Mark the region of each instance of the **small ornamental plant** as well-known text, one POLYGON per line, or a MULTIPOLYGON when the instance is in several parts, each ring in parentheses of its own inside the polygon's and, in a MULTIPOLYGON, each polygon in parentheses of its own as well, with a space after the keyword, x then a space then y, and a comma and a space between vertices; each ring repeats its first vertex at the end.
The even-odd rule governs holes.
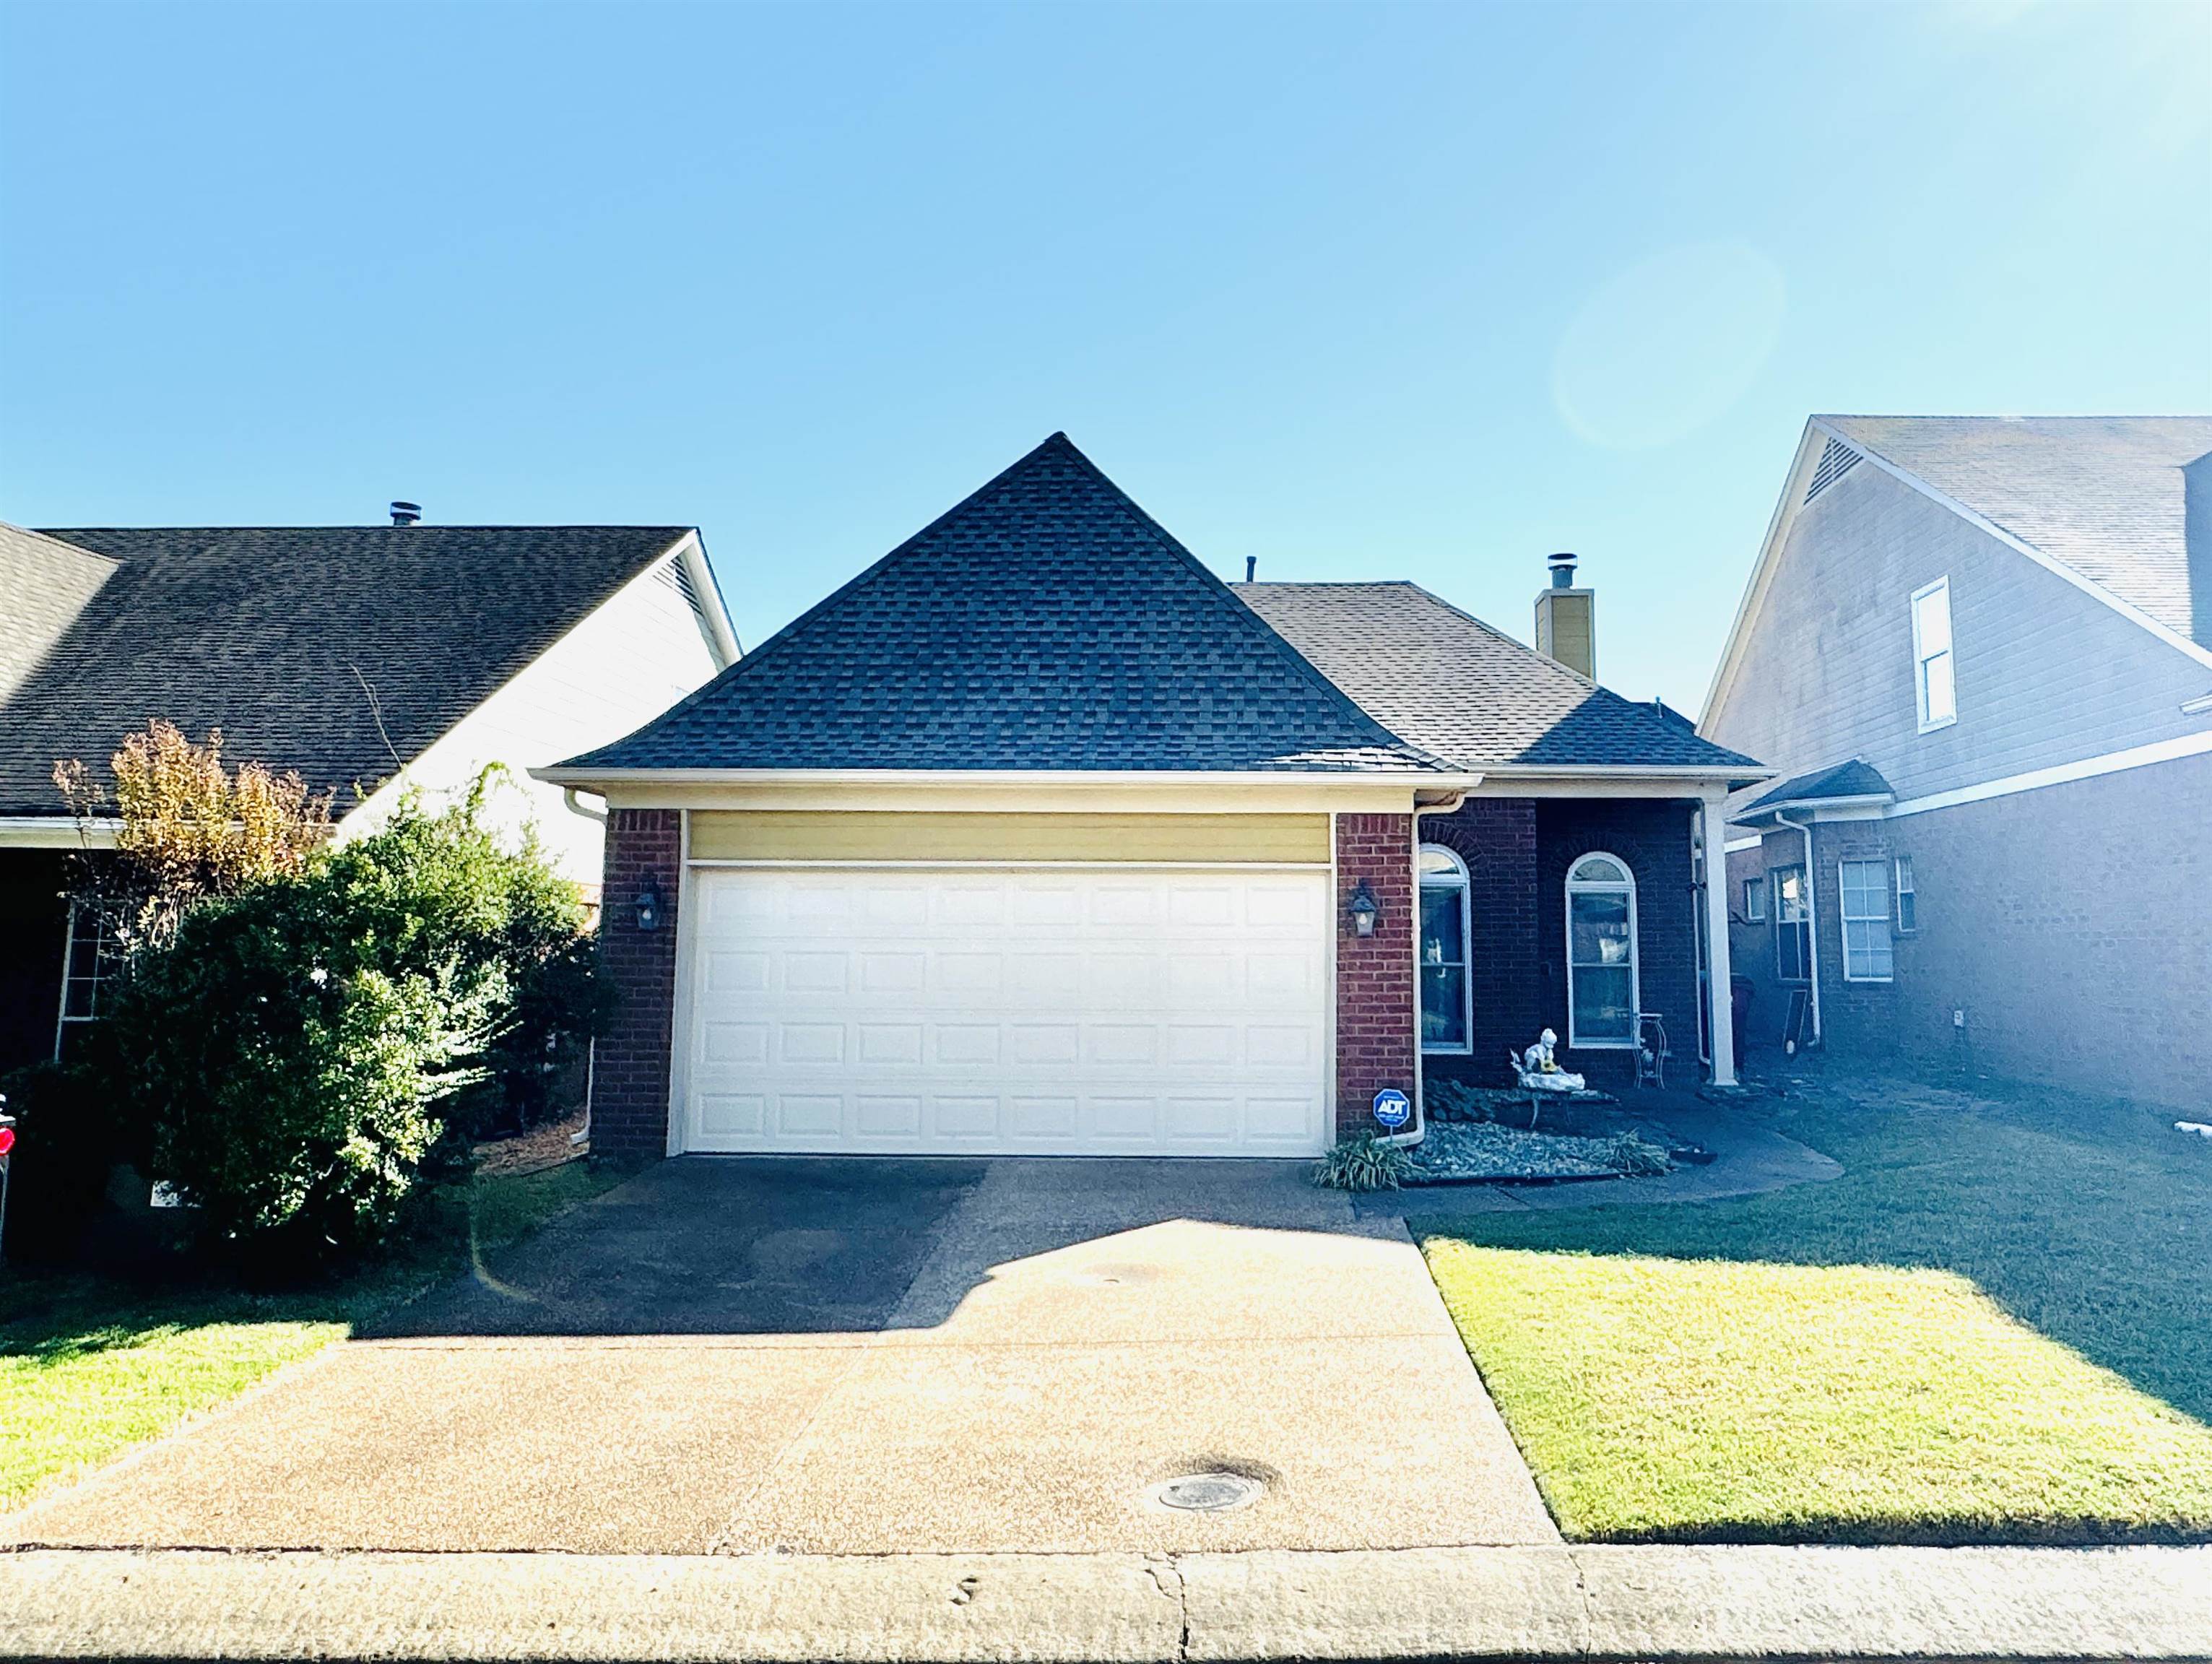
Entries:
POLYGON ((1311 1178, 1317 1186, 1359 1193, 1400 1188, 1412 1171, 1412 1159, 1403 1147, 1384 1142, 1372 1131, 1364 1131, 1338 1144, 1316 1164, 1311 1178))

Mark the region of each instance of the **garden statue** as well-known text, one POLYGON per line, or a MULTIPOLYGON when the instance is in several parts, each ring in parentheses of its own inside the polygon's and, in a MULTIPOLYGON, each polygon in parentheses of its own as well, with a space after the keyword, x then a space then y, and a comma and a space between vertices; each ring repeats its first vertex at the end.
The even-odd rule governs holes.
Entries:
POLYGON ((1522 1086, 1529 1090, 1565 1092, 1585 1090, 1584 1077, 1561 1070, 1555 1059, 1556 1032, 1547 1028, 1542 1031, 1537 1042, 1523 1052, 1516 1071, 1522 1086))

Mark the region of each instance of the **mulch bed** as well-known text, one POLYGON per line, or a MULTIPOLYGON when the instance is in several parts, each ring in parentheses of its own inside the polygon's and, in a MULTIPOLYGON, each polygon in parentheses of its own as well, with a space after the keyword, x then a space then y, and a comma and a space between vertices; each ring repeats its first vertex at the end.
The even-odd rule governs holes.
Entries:
POLYGON ((1612 1178, 1663 1169, 1668 1159, 1664 1148, 1632 1133, 1603 1137, 1583 1137, 1522 1130, 1483 1122, 1432 1121, 1421 1144, 1407 1151, 1413 1168, 1403 1181, 1410 1186, 1492 1181, 1551 1181, 1612 1178))
POLYGON ((475 1145, 478 1176, 491 1177, 524 1174, 554 1166, 588 1153, 588 1145, 573 1145, 570 1138, 585 1126, 586 1114, 580 1110, 561 1120, 547 1124, 515 1137, 482 1143, 475 1145))

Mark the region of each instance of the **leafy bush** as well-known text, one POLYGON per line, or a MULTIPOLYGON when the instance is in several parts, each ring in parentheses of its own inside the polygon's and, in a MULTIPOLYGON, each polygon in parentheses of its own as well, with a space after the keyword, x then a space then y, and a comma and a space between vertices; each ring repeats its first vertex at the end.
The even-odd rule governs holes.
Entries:
POLYGON ((311 855, 297 877, 276 877, 186 908, 173 933, 134 951, 92 1029, 90 1064, 114 1102, 131 1103, 144 1118, 152 1173, 177 1187, 221 1236, 295 1263, 357 1253, 382 1241, 401 1220, 421 1180, 466 1165, 466 1144, 489 1118, 542 1110, 562 1042, 589 1033, 600 1010, 580 897, 531 844, 508 850, 481 823, 483 787, 437 815, 410 799, 381 830, 311 855))
POLYGON ((1316 1186, 1365 1193, 1399 1187, 1412 1171, 1412 1160, 1403 1147, 1383 1143, 1372 1131, 1364 1131, 1337 1145, 1316 1163, 1312 1176, 1316 1186))
POLYGON ((298 872, 330 834, 332 793, 315 796, 297 772, 276 773, 258 762, 225 768, 221 730, 211 730, 204 744, 191 742, 173 724, 156 719, 126 738, 110 758, 112 793, 79 760, 57 762, 52 775, 83 833, 99 821, 114 824, 114 855, 104 859, 82 858, 72 890, 78 905, 94 907, 126 948, 174 931, 186 909, 204 898, 231 895, 252 884, 298 872))

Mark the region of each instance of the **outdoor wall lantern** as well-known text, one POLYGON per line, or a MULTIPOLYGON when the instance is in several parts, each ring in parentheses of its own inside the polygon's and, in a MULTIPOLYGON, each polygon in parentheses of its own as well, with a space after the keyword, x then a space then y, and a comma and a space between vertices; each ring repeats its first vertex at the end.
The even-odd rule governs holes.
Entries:
POLYGON ((656 875, 648 874, 636 897, 635 903, 638 929, 644 932, 654 932, 659 929, 662 903, 662 896, 656 875))
POLYGON ((1347 903, 1347 911, 1356 935, 1364 938, 1373 934, 1380 912, 1379 905, 1364 878, 1359 880, 1347 903))

